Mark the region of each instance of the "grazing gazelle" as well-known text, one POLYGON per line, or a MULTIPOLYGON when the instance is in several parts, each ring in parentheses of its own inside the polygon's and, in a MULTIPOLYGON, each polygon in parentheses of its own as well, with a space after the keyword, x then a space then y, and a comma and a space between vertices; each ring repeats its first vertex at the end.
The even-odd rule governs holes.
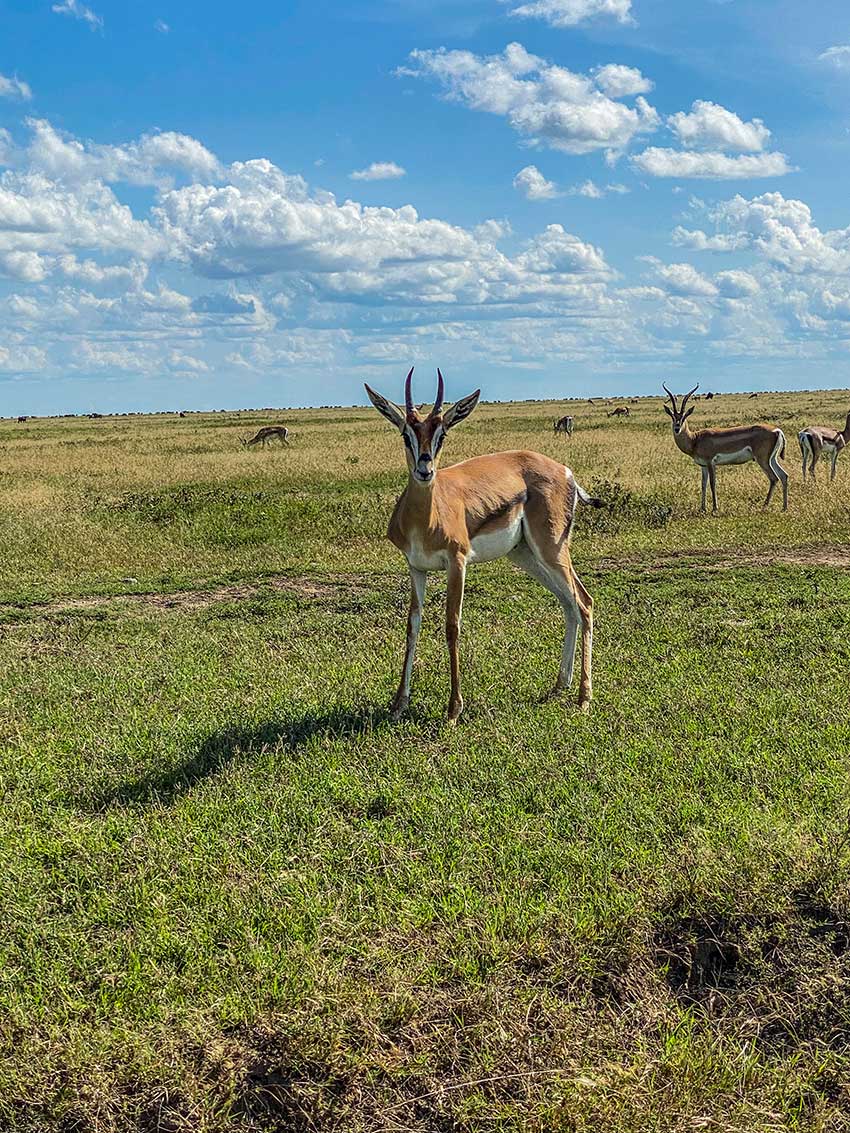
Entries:
POLYGON ((679 405, 670 390, 662 384, 672 403, 672 407, 664 403, 664 409, 671 418, 675 443, 682 452, 689 456, 702 470, 702 511, 706 511, 706 487, 711 484, 713 511, 717 511, 716 480, 716 468, 721 465, 742 464, 755 460, 768 478, 770 484, 764 507, 768 507, 777 483, 781 482, 783 490, 783 510, 787 510, 788 490, 788 475, 779 463, 779 458, 785 455, 786 437, 780 428, 761 424, 705 429, 692 433, 686 421, 695 407, 686 408, 687 401, 699 387, 698 385, 683 396, 679 405))
POLYGON ((458 643, 466 568, 470 563, 507 557, 556 595, 562 607, 566 626, 559 671, 552 695, 569 688, 572 678, 579 621, 582 627, 582 661, 578 703, 586 711, 592 696, 592 599, 576 575, 570 558, 569 541, 579 502, 602 506, 580 487, 570 469, 543 454, 526 451, 508 451, 472 458, 438 472, 437 464, 446 433, 474 410, 480 395, 479 389, 443 410, 444 382, 439 369, 436 400, 428 416, 421 416, 414 407, 411 391, 412 368, 405 384, 405 410, 365 385, 372 405, 402 433, 410 477, 392 515, 387 537, 408 559, 411 587, 405 656, 400 683, 390 710, 396 720, 409 705, 411 677, 425 594, 427 571, 447 571, 446 635, 450 659, 451 689, 447 718, 454 723, 462 712, 458 643))
POLYGON ((613 409, 611 412, 607 413, 607 417, 630 417, 630 410, 628 406, 620 405, 613 409))
POLYGON ((259 429, 255 435, 242 441, 243 447, 249 447, 260 443, 264 448, 267 441, 275 437, 279 439, 282 444, 287 444, 291 432, 284 426, 267 426, 259 429))
POLYGON ((830 458, 831 462, 830 480, 835 480, 837 459, 839 454, 850 441, 850 413, 848 413, 844 429, 840 431, 827 427, 810 426, 799 432, 798 437, 802 455, 803 480, 806 480, 807 466, 813 480, 815 479, 815 469, 821 454, 830 458))
POLYGON ((571 437, 573 430, 573 417, 568 415, 562 417, 554 422, 554 433, 563 433, 571 437))

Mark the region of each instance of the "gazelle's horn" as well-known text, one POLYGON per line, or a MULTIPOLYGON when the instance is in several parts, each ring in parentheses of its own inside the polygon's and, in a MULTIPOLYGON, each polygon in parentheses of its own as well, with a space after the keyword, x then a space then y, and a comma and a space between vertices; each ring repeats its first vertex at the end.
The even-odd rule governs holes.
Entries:
POLYGON ((415 410, 412 398, 412 377, 415 367, 411 367, 406 379, 405 386, 405 400, 406 412, 410 415, 415 414, 415 410))
POLYGON ((682 399, 680 407, 680 411, 683 411, 688 400, 699 388, 699 382, 695 387, 687 393, 686 393, 682 399))
POLYGON ((674 411, 676 410, 676 402, 675 397, 671 391, 668 388, 665 383, 662 383, 662 387, 666 392, 671 401, 674 411))
POLYGON ((437 416, 441 413, 444 397, 444 380, 439 368, 437 368, 438 383, 437 394, 431 413, 432 418, 437 416))

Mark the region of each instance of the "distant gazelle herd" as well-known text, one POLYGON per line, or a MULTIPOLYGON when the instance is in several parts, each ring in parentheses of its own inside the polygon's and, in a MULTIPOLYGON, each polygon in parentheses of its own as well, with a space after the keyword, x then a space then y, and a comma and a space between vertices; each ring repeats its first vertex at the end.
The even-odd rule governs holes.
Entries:
MULTIPOLYGON (((571 687, 579 626, 583 639, 578 704, 586 712, 592 698, 593 600, 577 576, 570 557, 570 539, 579 505, 603 506, 580 486, 570 468, 545 455, 529 451, 509 451, 474 457, 438 472, 439 457, 447 432, 472 413, 479 400, 480 389, 444 409, 444 380, 438 368, 437 397, 429 413, 423 414, 413 403, 411 369, 406 378, 404 409, 366 386, 372 404, 401 434, 410 475, 389 523, 388 538, 407 558, 411 586, 405 655, 399 685, 389 711, 397 720, 408 708, 414 659, 421 623, 428 572, 447 571, 446 629, 451 681, 448 720, 456 723, 463 707, 458 646, 466 570, 470 564, 507 557, 556 596, 564 614, 565 632, 557 679, 550 695, 556 696, 571 687)), ((717 510, 716 467, 756 461, 769 480, 766 508, 778 483, 782 485, 783 510, 787 510, 789 476, 779 461, 785 456, 786 438, 780 427, 758 424, 691 431, 687 422, 695 407, 688 404, 698 385, 678 400, 664 385, 670 404, 664 403, 677 447, 700 467, 702 478, 702 511, 706 510, 706 488, 711 487, 713 511, 717 510)), ((805 479, 807 472, 813 477, 821 455, 830 459, 833 479, 838 455, 850 440, 850 412, 842 431, 812 425, 798 433, 805 479)), ((555 433, 573 434, 573 417, 565 416, 554 423, 555 433)), ((629 417, 628 406, 619 406, 607 416, 629 417)))

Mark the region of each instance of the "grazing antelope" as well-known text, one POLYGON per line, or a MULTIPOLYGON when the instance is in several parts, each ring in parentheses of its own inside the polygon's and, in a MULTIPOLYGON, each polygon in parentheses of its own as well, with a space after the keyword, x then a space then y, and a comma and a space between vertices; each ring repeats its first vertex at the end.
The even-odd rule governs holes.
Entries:
POLYGON ((628 406, 620 405, 615 408, 610 412, 605 415, 608 417, 630 417, 630 410, 628 406))
POLYGON ((563 433, 571 437, 573 430, 573 417, 567 415, 562 417, 554 422, 554 433, 563 433))
POLYGON ((275 437, 279 439, 282 444, 287 444, 291 432, 284 426, 267 426, 259 429, 255 435, 242 441, 243 447, 249 447, 260 443, 264 448, 267 441, 275 437))
POLYGON ((831 460, 830 481, 835 480, 837 459, 839 454, 850 441, 850 413, 847 414, 844 430, 838 431, 828 427, 810 426, 799 432, 798 437, 802 455, 803 480, 806 480, 807 466, 812 479, 815 480, 815 468, 822 454, 831 460))
POLYGON ((552 696, 568 688, 572 679, 579 621, 582 628, 582 658, 578 704, 586 711, 592 696, 592 599, 576 575, 570 558, 569 541, 579 502, 602 506, 580 487, 570 469, 542 454, 526 451, 508 451, 473 458, 437 472, 438 458, 447 432, 472 413, 479 399, 479 389, 443 410, 444 380, 438 369, 437 397, 429 414, 423 417, 415 409, 411 393, 412 368, 405 383, 405 410, 365 385, 372 405, 402 433, 409 473, 407 485, 395 508, 388 528, 388 538, 408 559, 411 587, 405 656, 400 682, 389 712, 397 720, 409 705, 412 670, 420 627, 428 571, 447 571, 446 636, 450 660, 451 690, 447 718, 454 723, 462 712, 458 642, 467 565, 507 557, 557 596, 565 618, 565 633, 559 670, 552 696))
POLYGON ((663 382, 663 387, 672 403, 672 407, 664 403, 664 409, 671 418, 675 443, 682 452, 689 456, 702 470, 702 494, 701 511, 706 512, 706 487, 711 484, 713 511, 717 512, 716 479, 716 467, 723 465, 757 462, 771 483, 763 506, 768 507, 777 483, 781 482, 783 490, 783 511, 787 510, 788 492, 788 475, 779 463, 779 458, 785 455, 786 437, 779 427, 760 424, 722 428, 708 428, 692 433, 686 421, 693 411, 693 405, 686 410, 687 401, 699 387, 698 385, 683 396, 680 405, 663 382))

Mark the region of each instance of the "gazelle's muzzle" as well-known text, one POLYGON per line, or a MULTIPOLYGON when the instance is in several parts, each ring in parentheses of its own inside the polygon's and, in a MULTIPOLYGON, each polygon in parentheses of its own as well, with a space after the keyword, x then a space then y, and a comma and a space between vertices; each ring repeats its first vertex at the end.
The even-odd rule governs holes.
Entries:
POLYGON ((420 454, 414 470, 414 475, 417 480, 426 483, 432 480, 435 472, 433 459, 430 453, 425 454, 420 454))

